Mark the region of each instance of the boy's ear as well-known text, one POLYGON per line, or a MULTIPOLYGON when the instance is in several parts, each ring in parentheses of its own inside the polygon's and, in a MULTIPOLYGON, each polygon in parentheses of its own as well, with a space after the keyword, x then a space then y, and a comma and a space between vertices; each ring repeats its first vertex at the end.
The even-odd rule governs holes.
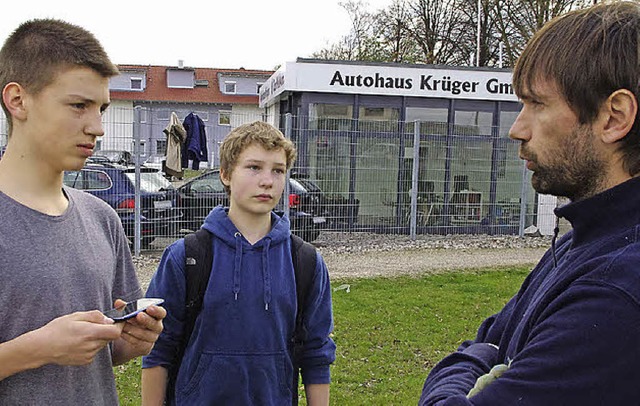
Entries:
POLYGON ((24 88, 19 84, 15 82, 11 82, 6 84, 2 91, 2 96, 4 104, 11 115, 14 119, 23 120, 26 118, 25 98, 26 92, 24 88))
POLYGON ((230 180, 227 175, 226 171, 221 170, 220 173, 220 179, 223 184, 224 185, 228 187, 230 183, 230 180))
POLYGON ((606 99, 601 108, 601 113, 604 118, 601 138, 604 143, 609 144, 615 143, 625 137, 631 130, 635 121, 638 110, 638 102, 634 94, 630 91, 626 89, 619 89, 614 92, 606 99))

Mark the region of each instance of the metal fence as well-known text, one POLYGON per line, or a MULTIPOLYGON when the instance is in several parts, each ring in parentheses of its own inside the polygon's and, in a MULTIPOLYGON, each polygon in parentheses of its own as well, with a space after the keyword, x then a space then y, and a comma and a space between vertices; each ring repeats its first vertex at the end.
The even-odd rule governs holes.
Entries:
MULTIPOLYGON (((135 191, 133 196, 107 179, 111 174, 97 165, 92 167, 93 180, 87 176, 82 188, 108 201, 128 226, 134 252, 149 248, 160 248, 195 227, 185 208, 204 216, 220 199, 221 186, 214 175, 198 189, 195 185, 187 192, 178 189, 188 181, 188 177, 214 170, 219 164, 218 147, 230 130, 240 124, 257 120, 271 121, 295 142, 299 158, 290 172, 291 181, 280 209, 288 211, 291 218, 306 219, 295 224, 295 232, 310 240, 327 231, 402 234, 415 238, 420 234, 523 234, 527 227, 534 225, 544 232, 553 228, 556 199, 537 195, 530 186, 530 174, 518 156, 518 143, 511 140, 497 128, 472 125, 451 125, 439 122, 401 122, 397 120, 353 120, 340 118, 291 116, 272 117, 232 113, 226 126, 217 118, 204 121, 207 140, 208 160, 200 164, 199 169, 186 171, 183 179, 172 178, 165 185, 150 179, 147 166, 160 167, 158 162, 147 162, 154 156, 164 157, 168 140, 163 131, 169 123, 145 108, 111 108, 104 118, 105 135, 100 141, 100 150, 123 150, 131 153, 134 166, 126 170, 135 191), (159 222, 169 210, 175 215, 167 217, 163 227, 144 228, 151 221, 159 222), (166 193, 163 203, 152 203, 147 200, 150 193, 166 193)), ((0 120, 0 146, 6 144, 6 122, 0 120)), ((175 108, 181 122, 193 110, 175 108)))

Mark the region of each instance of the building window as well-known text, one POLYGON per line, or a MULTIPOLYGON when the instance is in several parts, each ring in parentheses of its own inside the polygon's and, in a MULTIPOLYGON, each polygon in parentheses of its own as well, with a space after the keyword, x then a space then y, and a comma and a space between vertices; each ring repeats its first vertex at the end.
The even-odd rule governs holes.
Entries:
POLYGON ((488 136, 491 135, 493 120, 493 113, 486 111, 465 111, 460 110, 455 111, 454 122, 454 133, 457 135, 467 135, 471 136, 476 135, 488 136))
POLYGON ((259 96, 262 86, 265 84, 261 82, 258 82, 256 86, 256 94, 258 94, 259 96))
POLYGON ((209 120, 209 112, 205 111, 195 111, 194 114, 195 114, 204 122, 208 122, 209 120))
POLYGON ((423 135, 446 135, 448 127, 448 108, 438 107, 406 107, 406 128, 408 133, 413 133, 415 122, 420 122, 420 133, 423 135))
POLYGON ((131 77, 130 81, 132 90, 142 90, 142 78, 138 77, 131 77))
POLYGON ((231 112, 229 111, 220 111, 219 114, 219 119, 218 124, 222 126, 230 126, 231 124, 231 112))
POLYGON ((520 111, 500 111, 500 136, 507 138, 511 127, 515 122, 520 111))
POLYGON ((167 121, 170 119, 170 111, 167 109, 161 109, 157 111, 157 118, 158 120, 167 121))
POLYGON ((195 72, 192 70, 183 70, 169 69, 166 71, 167 75, 167 87, 172 88, 194 88, 195 84, 195 72))
POLYGON ((309 109, 310 119, 310 123, 309 124, 311 129, 327 130, 331 131, 336 130, 350 130, 352 126, 352 116, 353 110, 352 105, 340 104, 319 104, 311 104, 309 109))
POLYGON ((379 108, 365 107, 364 110, 364 117, 384 117, 384 108, 379 108))
POLYGON ((167 140, 156 140, 156 154, 161 155, 166 155, 167 151, 167 140))
POLYGON ((397 130, 399 117, 399 109, 388 107, 360 107, 359 112, 360 122, 359 120, 360 129, 366 132, 388 132, 397 130))
POLYGON ((235 94, 236 92, 236 82, 234 81, 225 81, 224 88, 224 92, 228 94, 235 94))
POLYGON ((144 108, 140 109, 140 122, 143 123, 147 123, 148 119, 148 110, 147 108, 144 108))

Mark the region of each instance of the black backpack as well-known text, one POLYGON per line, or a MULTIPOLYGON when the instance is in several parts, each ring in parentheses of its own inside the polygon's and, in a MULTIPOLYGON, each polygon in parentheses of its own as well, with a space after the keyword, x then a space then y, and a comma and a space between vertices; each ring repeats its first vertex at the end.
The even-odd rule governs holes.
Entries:
MULTIPOLYGON (((177 348, 174 365, 169 369, 165 404, 173 404, 174 397, 175 383, 184 352, 189 342, 197 318, 202 308, 205 291, 209 280, 213 262, 213 252, 211 248, 212 234, 203 228, 185 236, 185 240, 186 308, 185 322, 182 339, 177 348)), ((292 401, 292 405, 298 405, 298 392, 300 365, 300 358, 307 331, 303 325, 305 302, 311 286, 317 263, 316 251, 314 246, 306 242, 296 235, 291 234, 292 256, 296 284, 297 306, 295 329, 291 344, 292 357, 294 369, 292 401)))

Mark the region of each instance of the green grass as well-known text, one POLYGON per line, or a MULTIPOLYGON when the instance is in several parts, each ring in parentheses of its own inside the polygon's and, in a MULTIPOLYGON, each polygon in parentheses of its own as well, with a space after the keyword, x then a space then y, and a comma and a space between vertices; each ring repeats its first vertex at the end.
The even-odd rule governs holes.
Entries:
MULTIPOLYGON (((503 267, 474 271, 454 272, 416 277, 331 280, 334 288, 344 284, 350 285, 350 292, 339 290, 333 293, 335 328, 333 338, 337 345, 337 358, 332 368, 331 403, 338 405, 397 405, 416 404, 428 371, 443 357, 454 350, 464 340, 473 338, 479 325, 483 319, 499 310, 515 293, 529 271, 530 267, 503 267)), ((114 368, 122 405, 139 405, 140 360, 135 360, 125 365, 114 368)))

